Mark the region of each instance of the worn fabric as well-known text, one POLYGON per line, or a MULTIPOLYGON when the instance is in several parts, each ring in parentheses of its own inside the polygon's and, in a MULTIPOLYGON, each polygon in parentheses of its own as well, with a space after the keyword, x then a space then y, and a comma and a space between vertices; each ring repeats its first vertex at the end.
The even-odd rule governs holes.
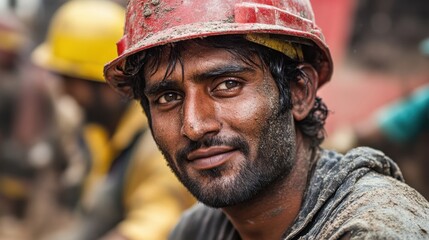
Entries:
MULTIPOLYGON (((361 147, 352 150, 344 156, 332 151, 323 150, 312 174, 299 214, 290 228, 286 229, 282 239, 340 239, 344 236, 348 236, 352 239, 429 239, 429 203, 417 192, 403 182, 402 174, 396 164, 382 153, 373 149, 361 147)), ((180 222, 170 236, 170 239, 177 240, 183 239, 226 240, 240 239, 239 235, 225 215, 221 210, 211 208, 198 204, 183 215, 180 222)))

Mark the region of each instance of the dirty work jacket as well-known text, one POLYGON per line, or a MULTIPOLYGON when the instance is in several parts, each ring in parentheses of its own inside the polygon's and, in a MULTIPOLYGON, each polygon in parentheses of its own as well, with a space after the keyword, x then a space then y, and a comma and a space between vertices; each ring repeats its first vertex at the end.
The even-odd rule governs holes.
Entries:
MULTIPOLYGON (((299 213, 294 223, 289 229, 285 229, 282 239, 339 239, 343 236, 349 236, 354 239, 429 239, 429 203, 416 191, 404 183, 399 169, 396 164, 382 153, 371 148, 355 148, 344 156, 331 151, 323 150, 312 175, 299 213)), ((199 204, 184 214, 181 221, 171 235, 169 239, 179 240, 183 239, 220 240, 240 239, 239 235, 225 215, 218 209, 209 208, 201 204, 199 204)))

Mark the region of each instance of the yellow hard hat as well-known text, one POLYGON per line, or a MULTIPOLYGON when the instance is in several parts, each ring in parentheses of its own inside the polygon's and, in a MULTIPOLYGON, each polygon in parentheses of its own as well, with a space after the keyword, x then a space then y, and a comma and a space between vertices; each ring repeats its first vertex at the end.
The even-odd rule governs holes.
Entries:
POLYGON ((122 37, 125 18, 125 9, 118 4, 111 1, 103 0, 73 0, 62 5, 52 18, 49 28, 46 40, 34 50, 31 57, 33 62, 39 66, 64 75, 85 79, 97 81, 104 81, 103 72, 104 64, 117 56, 116 47, 116 42, 122 37))

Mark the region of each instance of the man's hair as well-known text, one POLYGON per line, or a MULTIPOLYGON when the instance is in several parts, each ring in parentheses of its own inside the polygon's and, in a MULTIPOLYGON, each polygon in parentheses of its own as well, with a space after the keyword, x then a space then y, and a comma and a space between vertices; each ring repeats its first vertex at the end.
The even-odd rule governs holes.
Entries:
MULTIPOLYGON (((248 41, 241 35, 223 35, 189 40, 156 47, 147 50, 142 53, 138 53, 128 57, 124 71, 127 76, 128 82, 133 90, 134 97, 139 100, 148 118, 149 123, 151 127, 151 119, 148 99, 144 96, 145 83, 143 71, 145 64, 149 64, 148 68, 154 73, 158 68, 163 54, 169 54, 168 59, 169 63, 164 77, 168 77, 174 69, 177 63, 181 64, 183 69, 181 53, 190 42, 204 46, 219 48, 224 49, 248 64, 257 65, 253 59, 256 55, 264 65, 265 64, 272 75, 279 90, 280 113, 284 113, 292 108, 293 103, 291 97, 290 83, 301 79, 305 80, 306 84, 311 84, 305 72, 298 68, 299 62, 293 60, 282 53, 264 46, 248 41)), ((300 121, 296 121, 297 126, 303 134, 311 140, 311 147, 319 146, 323 141, 325 136, 324 124, 328 114, 328 109, 320 97, 316 97, 314 106, 306 118, 300 121)), ((317 53, 309 47, 304 47, 304 57, 310 59, 316 59, 311 63, 317 70, 317 53)))

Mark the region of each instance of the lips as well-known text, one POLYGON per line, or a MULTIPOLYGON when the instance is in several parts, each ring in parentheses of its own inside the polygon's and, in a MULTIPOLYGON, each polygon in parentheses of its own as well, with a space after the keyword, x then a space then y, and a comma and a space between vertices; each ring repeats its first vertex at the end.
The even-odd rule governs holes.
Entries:
POLYGON ((233 155, 237 153, 236 149, 226 146, 215 146, 213 147, 205 148, 201 148, 191 152, 187 156, 191 166, 198 170, 205 170, 217 167, 223 164, 233 157, 233 155))

